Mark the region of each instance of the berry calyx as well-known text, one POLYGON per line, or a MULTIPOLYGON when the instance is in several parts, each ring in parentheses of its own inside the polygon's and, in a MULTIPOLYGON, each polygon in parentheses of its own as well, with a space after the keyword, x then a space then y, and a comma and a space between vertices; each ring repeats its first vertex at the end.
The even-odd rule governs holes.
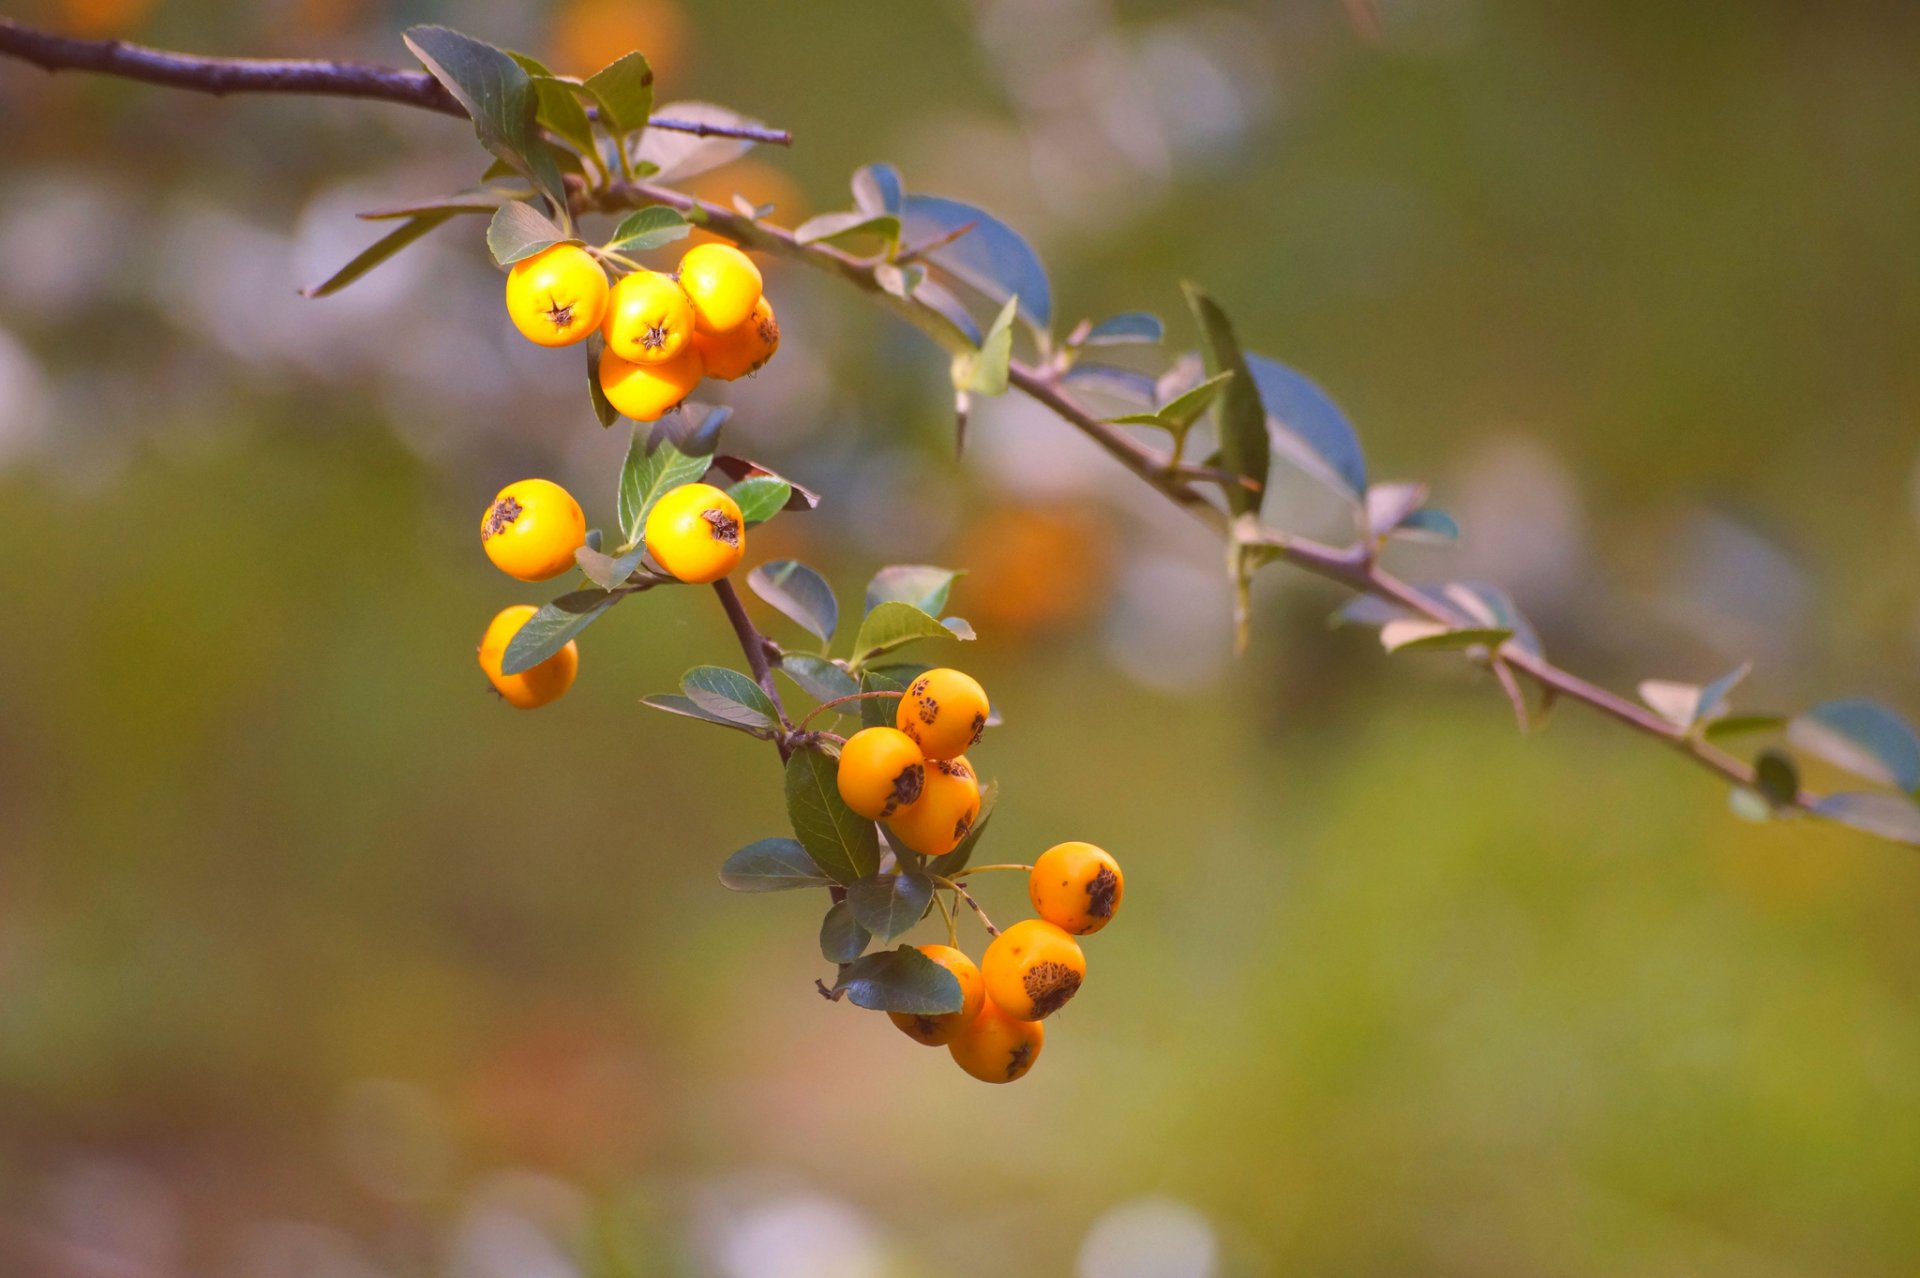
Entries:
POLYGON ((509 270, 505 290, 506 307, 513 323, 524 336, 542 346, 561 347, 581 341, 600 326, 609 301, 609 285, 604 271, 587 251, 574 244, 557 244, 514 264, 509 270))

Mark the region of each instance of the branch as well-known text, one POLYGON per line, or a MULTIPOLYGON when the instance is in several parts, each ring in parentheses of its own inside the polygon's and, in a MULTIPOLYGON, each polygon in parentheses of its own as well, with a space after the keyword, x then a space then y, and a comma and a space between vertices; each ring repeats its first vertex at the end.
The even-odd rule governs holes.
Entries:
MULTIPOLYGON (((376 98, 459 116, 464 113, 428 74, 333 61, 201 58, 111 41, 92 41, 55 36, 0 18, 0 51, 50 70, 81 69, 211 93, 262 91, 376 98)), ((1008 383, 1083 433, 1137 477, 1226 540, 1259 546, 1268 557, 1453 627, 1470 620, 1382 569, 1367 546, 1338 548, 1264 528, 1238 528, 1170 456, 1144 445, 1075 401, 1051 370, 1012 361, 1008 383)), ((580 195, 580 210, 610 212, 653 202, 700 214, 708 228, 740 244, 806 264, 845 281, 955 354, 973 351, 972 342, 940 312, 882 289, 870 264, 824 243, 800 244, 792 232, 661 185, 617 182, 580 195)), ((1583 703, 1638 733, 1660 740, 1701 767, 1741 787, 1755 786, 1754 768, 1633 702, 1508 643, 1491 655, 1552 694, 1583 703)), ((767 641, 753 626, 729 581, 714 583, 755 676, 787 724, 767 660, 767 641)), ((654 127, 788 144, 790 133, 655 119, 654 127)), ((1819 797, 1803 788, 1793 805, 1808 810, 1819 797)), ((784 758, 795 746, 791 731, 776 738, 784 758)))
MULTIPOLYGON (((362 63, 330 60, 205 57, 157 49, 123 41, 74 38, 45 32, 0 16, 0 52, 49 71, 82 70, 221 96, 231 93, 254 92, 353 97, 388 101, 462 118, 468 114, 430 74, 362 63)), ((702 136, 720 136, 785 146, 792 144, 791 132, 758 126, 716 124, 657 116, 648 121, 653 128, 702 136)))

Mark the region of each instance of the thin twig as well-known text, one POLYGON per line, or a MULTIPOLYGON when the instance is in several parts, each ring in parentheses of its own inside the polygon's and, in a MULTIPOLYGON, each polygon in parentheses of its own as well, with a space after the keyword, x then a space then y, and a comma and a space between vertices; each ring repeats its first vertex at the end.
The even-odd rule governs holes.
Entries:
POLYGON ((971 866, 957 871, 950 878, 957 880, 978 873, 1002 871, 1015 871, 1029 873, 1033 870, 1033 866, 1026 864, 991 864, 993 865, 971 866))
POLYGON ((784 731, 776 739, 783 763, 790 757, 793 747, 791 729, 766 653, 765 638, 754 626, 729 578, 723 577, 711 583, 732 626, 755 680, 772 703, 784 731))
POLYGON ((953 879, 935 874, 933 880, 937 886, 950 889, 973 910, 990 936, 996 937, 1001 933, 980 905, 964 887, 953 879))
POLYGON ((795 727, 803 728, 816 716, 835 707, 852 702, 882 698, 901 698, 904 694, 898 691, 886 690, 874 690, 841 696, 821 703, 805 714, 797 723, 795 727))

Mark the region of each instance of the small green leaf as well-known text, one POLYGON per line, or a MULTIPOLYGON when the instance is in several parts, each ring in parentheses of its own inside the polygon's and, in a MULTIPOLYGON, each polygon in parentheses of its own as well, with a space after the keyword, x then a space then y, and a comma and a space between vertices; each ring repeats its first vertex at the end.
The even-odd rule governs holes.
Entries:
POLYGON ((793 232, 795 239, 802 245, 818 243, 841 243, 863 237, 876 238, 889 242, 898 242, 901 224, 896 216, 886 213, 871 214, 860 210, 819 214, 801 223, 793 232))
POLYGON ((479 189, 362 212, 355 215, 363 221, 393 220, 437 213, 453 215, 491 214, 513 196, 496 189, 479 189))
POLYGON ((907 603, 929 614, 938 614, 946 607, 953 582, 961 575, 961 571, 932 565, 897 564, 883 567, 875 574, 866 587, 865 604, 868 613, 882 603, 891 601, 907 603))
POLYGON ((819 937, 822 955, 829 961, 838 964, 852 963, 865 952, 872 939, 872 934, 855 919, 853 910, 848 901, 843 900, 831 906, 823 918, 819 937))
POLYGON ((1116 423, 1155 426, 1177 434, 1184 434, 1208 409, 1234 375, 1230 369, 1207 378, 1152 412, 1128 414, 1110 419, 1116 423))
POLYGON ((837 627, 838 605, 831 587, 819 573, 798 560, 774 560, 757 566, 748 574, 747 583, 754 594, 825 642, 830 642, 837 627))
POLYGON ((755 476, 738 482, 729 489, 730 494, 741 509, 744 521, 749 526, 764 523, 784 508, 791 495, 791 487, 785 480, 772 476, 755 476))
MULTIPOLYGON (((894 664, 864 670, 861 675, 860 692, 893 692, 904 693, 910 682, 931 667, 914 664, 894 664)), ((897 719, 898 703, 897 699, 876 697, 859 702, 863 727, 894 726, 897 719)))
MULTIPOLYGON (((1270 464, 1270 444, 1265 411, 1228 316, 1207 294, 1190 284, 1185 286, 1189 302, 1203 334, 1204 367, 1210 377, 1227 371, 1234 374, 1215 405, 1215 420, 1223 469, 1264 488, 1270 464)), ((1260 510, 1263 492, 1228 483, 1222 486, 1230 510, 1236 515, 1260 510)))
POLYGON ((1367 488, 1367 470, 1359 440, 1344 412, 1318 384, 1297 371, 1258 354, 1246 354, 1246 365, 1268 418, 1271 446, 1299 469, 1351 501, 1358 502, 1367 488))
POLYGON ((1877 702, 1861 699, 1828 701, 1796 717, 1789 726, 1789 739, 1796 746, 1859 777, 1909 792, 1920 790, 1920 737, 1903 717, 1877 702))
POLYGON ((910 930, 921 918, 931 900, 933 883, 926 875, 911 870, 897 873, 873 876, 848 885, 847 900, 858 923, 882 942, 888 942, 910 930))
POLYGON ((736 720, 711 713, 689 698, 675 694, 653 694, 641 698, 641 704, 667 713, 694 719, 739 731, 763 740, 772 737, 770 730, 751 727, 736 720))
POLYGON ((700 479, 709 467, 709 458, 686 455, 667 441, 648 451, 648 431, 636 424, 622 474, 618 496, 618 513, 628 548, 642 543, 646 516, 660 497, 672 489, 700 479))
POLYGON ((503 655, 501 671, 508 675, 522 673, 550 658, 621 599, 623 594, 594 589, 578 591, 564 595, 541 607, 515 634, 503 655))
POLYGON ((1019 300, 1015 296, 1006 302, 983 338, 976 353, 956 357, 954 382, 957 389, 992 397, 1004 394, 1007 390, 1012 349, 1012 326, 1019 300))
POLYGON ((508 50, 510 56, 528 73, 536 94, 536 119, 538 124, 584 155, 592 155, 596 150, 596 138, 580 97, 583 87, 574 82, 554 75, 540 62, 524 54, 508 50))
POLYGON ((982 794, 978 814, 965 836, 951 851, 931 861, 927 866, 927 874, 950 877, 968 864, 983 834, 997 802, 998 786, 996 781, 988 783, 982 794))
POLYGON ((782 655, 778 668, 810 695, 819 701, 824 702, 858 694, 861 686, 842 668, 826 657, 809 654, 786 653, 782 655))
POLYGON ((1702 734, 1707 740, 1715 741, 1764 732, 1775 731, 1785 727, 1788 723, 1786 716, 1771 714, 1730 714, 1710 721, 1703 726, 1702 734))
POLYGON ((778 712, 769 697, 751 677, 719 666, 703 665, 688 671, 681 679, 681 690, 686 697, 711 717, 753 728, 772 728, 778 721, 778 712))
POLYGON ((583 86, 594 98, 600 109, 602 122, 610 131, 618 135, 630 134, 645 128, 652 110, 654 77, 646 58, 638 52, 631 51, 586 79, 583 86))
POLYGON ((786 764, 785 792, 790 820, 796 835, 820 868, 838 883, 848 885, 877 872, 879 861, 878 834, 873 824, 852 812, 838 794, 836 760, 815 749, 804 748, 795 751, 786 764))
POLYGON ((679 211, 665 206, 656 205, 643 208, 627 215, 619 222, 605 247, 613 252, 630 253, 650 251, 684 238, 690 233, 692 226, 679 211))
POLYGON ((1755 789, 1776 808, 1785 808, 1793 806, 1799 794, 1798 770, 1792 759, 1780 750, 1769 748, 1761 752, 1755 761, 1755 789))
POLYGON ((1704 686, 1658 680, 1643 680, 1638 689, 1643 701, 1674 726, 1683 730, 1690 730, 1725 713, 1727 696, 1751 671, 1751 662, 1745 664, 1704 686))
POLYGON ((324 297, 343 289, 450 219, 454 214, 442 211, 422 214, 410 218, 378 240, 321 283, 302 290, 304 296, 311 298, 324 297))
POLYGON ((575 553, 576 563, 590 580, 603 589, 612 590, 624 584, 640 566, 644 555, 644 548, 637 548, 616 558, 591 547, 582 546, 575 553))
POLYGON ((1157 315, 1142 311, 1132 311, 1115 315, 1090 328, 1077 345, 1084 347, 1129 344, 1155 344, 1164 340, 1164 325, 1157 315))
POLYGON ((597 419, 604 428, 610 428, 620 416, 606 396, 599 377, 599 363, 605 348, 604 338, 598 330, 590 333, 585 343, 587 358, 587 377, 591 402, 597 419))
POLYGON ((811 860, 806 851, 797 841, 785 838, 770 838, 757 841, 738 850, 728 857, 720 873, 721 883, 733 890, 743 892, 765 892, 826 886, 830 881, 811 860))
POLYGON ((506 267, 531 257, 557 244, 579 242, 530 205, 518 202, 503 204, 494 214, 487 232, 488 248, 499 265, 506 267))
POLYGON ((538 192, 547 197, 557 211, 565 208, 565 194, 559 170, 538 128, 538 95, 527 72, 503 50, 441 26, 415 26, 404 32, 404 41, 424 66, 471 116, 479 140, 489 151, 528 177, 538 192))
POLYGON ((871 1010, 930 1016, 960 1011, 964 999, 956 976, 912 946, 902 946, 897 949, 866 955, 844 968, 834 988, 844 992, 854 1005, 871 1010))
POLYGON ((1447 511, 1434 507, 1424 507, 1408 514, 1394 529, 1392 535, 1399 540, 1433 543, 1446 543, 1457 542, 1461 536, 1459 524, 1447 511))
POLYGON ((1389 620, 1381 628, 1381 643, 1390 652, 1417 650, 1455 650, 1476 646, 1496 647, 1512 637, 1512 630, 1498 627, 1474 627, 1452 628, 1440 623, 1422 618, 1389 620))
POLYGON ((856 636, 852 664, 856 667, 864 666, 874 657, 919 639, 956 637, 938 619, 912 605, 896 601, 882 602, 866 615, 856 636))
POLYGON ((1811 808, 1816 814, 1844 825, 1897 842, 1920 846, 1920 806, 1900 795, 1884 792, 1847 792, 1826 796, 1813 802, 1811 808))

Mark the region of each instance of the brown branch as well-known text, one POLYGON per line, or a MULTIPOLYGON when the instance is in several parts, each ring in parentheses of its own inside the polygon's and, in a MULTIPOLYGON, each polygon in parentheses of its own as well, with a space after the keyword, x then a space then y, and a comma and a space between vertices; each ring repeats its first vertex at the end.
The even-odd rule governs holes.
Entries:
MULTIPOLYGON (((115 40, 96 40, 56 35, 0 17, 0 52, 48 71, 78 70, 217 95, 251 92, 353 97, 388 101, 463 118, 466 112, 430 73, 338 60, 232 58, 191 55, 115 40)), ((720 136, 780 145, 791 145, 791 132, 759 126, 718 124, 657 116, 648 121, 651 127, 701 136, 720 136)))
POLYGON ((723 577, 711 583, 734 630, 753 677, 774 706, 782 731, 776 738, 783 763, 790 757, 793 747, 789 724, 767 655, 768 641, 753 624, 739 595, 728 578, 723 577))

